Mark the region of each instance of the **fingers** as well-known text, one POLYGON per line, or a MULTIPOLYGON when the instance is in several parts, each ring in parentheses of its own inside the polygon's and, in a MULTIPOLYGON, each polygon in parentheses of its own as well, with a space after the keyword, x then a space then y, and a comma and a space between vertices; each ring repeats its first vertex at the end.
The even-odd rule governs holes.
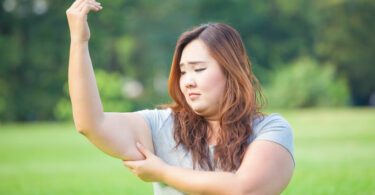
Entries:
POLYGON ((83 2, 85 1, 83 0, 76 0, 72 5, 72 6, 70 7, 75 8, 79 7, 82 3, 83 2))
POLYGON ((101 8, 101 4, 100 3, 93 0, 82 0, 83 3, 81 3, 79 8, 82 10, 83 9, 85 5, 89 5, 99 8, 101 8))
POLYGON ((138 164, 136 161, 123 161, 123 163, 127 168, 131 169, 131 170, 136 168, 138 164))
POLYGON ((129 166, 125 165, 125 168, 126 166, 129 170, 134 171, 135 169, 129 166))
POLYGON ((103 8, 100 3, 99 3, 94 0, 76 0, 72 5, 67 11, 67 15, 78 15, 76 14, 83 16, 83 15, 87 15, 90 10, 95 11, 99 11, 103 8))
POLYGON ((101 4, 93 0, 76 0, 78 1, 75 8, 80 12, 83 14, 87 14, 90 10, 93 11, 98 11, 102 9, 102 8, 101 4))
POLYGON ((137 175, 136 171, 132 170, 131 171, 132 173, 137 176, 137 175))
POLYGON ((90 10, 93 11, 98 11, 102 9, 103 8, 99 5, 95 3, 89 2, 85 2, 87 3, 83 3, 78 9, 80 9, 80 11, 81 13, 87 15, 90 10))
POLYGON ((144 147, 143 146, 143 145, 138 142, 137 141, 136 145, 138 149, 146 158, 150 156, 152 154, 149 150, 144 147))
POLYGON ((127 161, 123 161, 124 165, 135 175, 138 175, 136 173, 136 169, 132 167, 127 165, 127 164, 124 163, 127 161))

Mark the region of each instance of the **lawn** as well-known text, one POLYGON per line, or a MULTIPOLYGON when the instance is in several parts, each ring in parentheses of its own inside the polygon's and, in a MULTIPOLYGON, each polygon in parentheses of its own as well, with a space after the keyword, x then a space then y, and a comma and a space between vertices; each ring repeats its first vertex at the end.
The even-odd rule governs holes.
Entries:
MULTIPOLYGON (((121 161, 107 156, 93 146, 83 136, 76 132, 72 123, 30 123, 28 124, 0 124, 0 194, 91 194, 152 194, 152 185, 143 182, 134 176, 123 166, 121 161)), ((292 124, 295 140, 296 169, 292 181, 283 194, 375 194, 375 109, 365 108, 356 108, 352 109, 324 109, 289 110, 278 111, 292 124)))

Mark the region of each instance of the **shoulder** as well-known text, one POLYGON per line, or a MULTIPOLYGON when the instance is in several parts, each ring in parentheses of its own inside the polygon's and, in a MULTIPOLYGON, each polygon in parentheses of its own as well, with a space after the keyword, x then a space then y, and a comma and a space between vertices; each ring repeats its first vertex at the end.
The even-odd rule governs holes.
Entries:
POLYGON ((287 129, 291 129, 291 127, 287 120, 283 118, 280 114, 276 113, 273 113, 273 114, 262 116, 259 117, 255 119, 253 124, 253 128, 255 132, 254 133, 264 130, 271 127, 283 127, 287 129))
POLYGON ((293 134, 291 126, 286 119, 285 119, 279 114, 275 113, 269 115, 260 117, 254 120, 253 125, 253 132, 254 134, 252 140, 266 140, 274 142, 279 144, 286 148, 290 153, 294 160, 294 141, 293 134))
POLYGON ((169 122, 172 120, 170 120, 172 116, 172 110, 168 108, 169 109, 147 109, 134 112, 140 114, 145 120, 149 126, 151 131, 153 132, 158 130, 165 122, 169 122))
POLYGON ((146 118, 160 119, 162 120, 171 116, 172 114, 172 110, 169 108, 165 109, 148 109, 142 110, 135 112, 141 115, 146 118))

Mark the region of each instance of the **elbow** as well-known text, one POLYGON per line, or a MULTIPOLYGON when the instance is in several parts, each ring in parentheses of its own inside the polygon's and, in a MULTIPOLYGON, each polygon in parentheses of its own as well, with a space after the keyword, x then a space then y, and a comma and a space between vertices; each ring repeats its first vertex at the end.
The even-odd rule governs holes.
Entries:
POLYGON ((78 114, 75 112, 73 112, 73 119, 75 126, 76 130, 80 133, 84 135, 87 134, 87 133, 97 129, 100 128, 100 127, 102 123, 103 117, 94 117, 82 114, 78 114))
POLYGON ((84 119, 80 118, 79 120, 76 118, 74 118, 74 122, 76 130, 81 134, 85 135, 90 132, 95 131, 96 131, 101 128, 100 120, 94 121, 86 119, 84 119))
POLYGON ((76 126, 76 130, 81 134, 85 135, 86 133, 86 131, 84 129, 78 128, 76 126))
POLYGON ((83 126, 76 120, 74 120, 75 127, 78 132, 82 134, 84 134, 85 130, 85 128, 83 128, 83 126))
POLYGON ((83 135, 86 135, 90 128, 86 125, 84 125, 75 120, 74 121, 75 127, 78 132, 83 135))
POLYGON ((77 131, 81 134, 86 136, 87 132, 88 131, 83 128, 80 128, 82 127, 75 125, 77 126, 75 126, 77 131))

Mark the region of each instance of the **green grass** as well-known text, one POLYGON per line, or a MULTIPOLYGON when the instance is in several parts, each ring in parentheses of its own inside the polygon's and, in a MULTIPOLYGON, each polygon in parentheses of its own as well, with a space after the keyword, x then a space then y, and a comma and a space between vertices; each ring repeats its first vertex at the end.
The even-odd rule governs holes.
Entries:
POLYGON ((281 112, 285 118, 289 121, 293 129, 295 141, 296 168, 292 180, 290 184, 283 194, 338 194, 342 195, 347 194, 375 194, 375 109, 364 108, 358 109, 315 109, 311 110, 287 111, 281 112))
POLYGON ((33 124, 16 124, 4 125, 0 127, 0 194, 8 195, 15 194, 105 194, 153 194, 152 184, 142 182, 123 166, 122 161, 108 156, 97 149, 82 135, 75 130, 73 124, 43 123, 37 123, 33 124))
MULTIPOLYGON (((123 166, 121 161, 107 156, 93 146, 81 135, 75 131, 73 124, 59 123, 34 123, 30 124, 0 124, 0 194, 117 194, 152 194, 152 185, 143 182, 134 176, 123 166)), ((365 108, 357 108, 353 109, 328 109, 289 110, 278 111, 292 124, 295 140, 296 168, 291 183, 283 194, 375 194, 375 109, 365 108)))

